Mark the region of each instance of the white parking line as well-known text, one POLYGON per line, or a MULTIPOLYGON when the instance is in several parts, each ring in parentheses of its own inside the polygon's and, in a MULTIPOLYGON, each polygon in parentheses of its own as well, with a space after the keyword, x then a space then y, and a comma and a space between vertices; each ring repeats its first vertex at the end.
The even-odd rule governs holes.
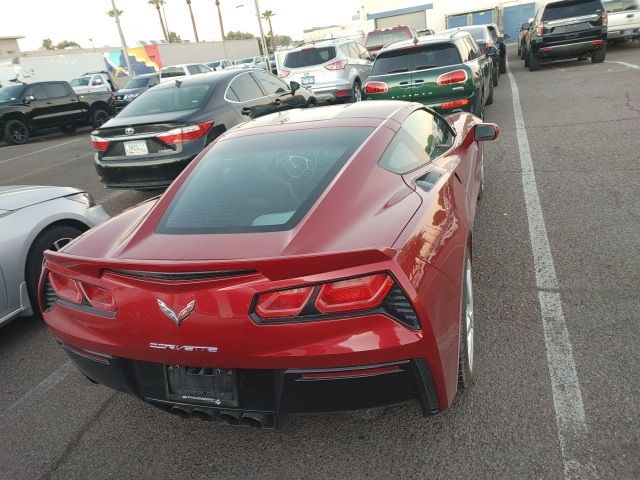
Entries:
POLYGON ((27 156, 32 155, 46 151, 52 149, 78 141, 85 140, 85 138, 76 139, 64 142, 32 152, 23 154, 21 155, 0 161, 0 164, 2 164, 10 162, 27 156))
POLYGON ((608 60, 604 62, 607 63, 614 63, 623 65, 629 68, 640 70, 640 66, 638 65, 620 61, 608 61, 608 60))
POLYGON ((556 274, 537 188, 532 159, 516 81, 507 62, 507 71, 511 86, 517 138, 519 149, 522 173, 522 179, 538 294, 541 312, 549 372, 556 418, 557 432, 566 479, 577 478, 595 478, 595 470, 590 461, 584 459, 584 454, 579 447, 582 437, 588 432, 579 382, 577 376, 569 335, 564 318, 556 274))
POLYGON ((29 403, 41 396, 69 375, 74 369, 71 361, 67 361, 60 367, 32 389, 25 394, 12 404, 0 414, 0 419, 10 414, 24 405, 29 403))

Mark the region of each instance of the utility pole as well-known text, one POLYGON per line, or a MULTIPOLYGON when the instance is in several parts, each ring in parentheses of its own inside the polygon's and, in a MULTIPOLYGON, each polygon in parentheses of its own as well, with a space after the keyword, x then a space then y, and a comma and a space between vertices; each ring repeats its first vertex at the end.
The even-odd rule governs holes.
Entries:
POLYGON ((225 36, 223 23, 222 14, 221 16, 220 2, 219 0, 215 0, 215 4, 217 8, 219 20, 220 30, 222 38, 222 42, 223 41, 225 40, 225 36))
POLYGON ((122 30, 119 19, 118 10, 115 4, 115 0, 111 0, 112 5, 114 14, 115 21, 118 29, 122 47, 124 51, 124 55, 127 69, 129 77, 133 78, 135 75, 131 67, 128 54, 128 50, 124 36, 122 30))
POLYGON ((268 58, 268 51, 266 43, 263 29, 261 21, 261 16, 259 7, 258 0, 254 0, 256 12, 257 17, 259 25, 261 38, 261 42, 263 51, 263 56, 268 58))

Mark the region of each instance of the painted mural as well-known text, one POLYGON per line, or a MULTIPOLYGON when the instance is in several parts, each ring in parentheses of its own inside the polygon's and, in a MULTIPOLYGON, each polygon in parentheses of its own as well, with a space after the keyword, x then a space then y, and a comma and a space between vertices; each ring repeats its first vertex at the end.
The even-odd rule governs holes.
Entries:
MULTIPOLYGON (((152 45, 148 46, 138 47, 128 49, 129 59, 130 64, 136 75, 158 72, 162 67, 162 63, 157 45, 152 45)), ((123 50, 116 50, 104 53, 104 59, 109 73, 116 77, 128 76, 123 50)))

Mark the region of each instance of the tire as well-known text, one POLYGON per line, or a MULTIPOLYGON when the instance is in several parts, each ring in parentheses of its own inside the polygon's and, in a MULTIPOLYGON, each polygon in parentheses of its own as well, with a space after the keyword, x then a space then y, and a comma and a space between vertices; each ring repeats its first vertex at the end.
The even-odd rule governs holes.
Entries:
POLYGON ((362 100, 362 94, 361 85, 358 79, 354 83, 352 89, 353 87, 352 103, 354 103, 358 102, 362 100))
POLYGON ((499 73, 496 71, 493 76, 492 83, 492 85, 493 87, 497 87, 499 83, 499 73))
POLYGON ((494 98, 494 84, 491 84, 490 89, 489 95, 486 102, 486 105, 490 105, 493 104, 494 98))
POLYGON ((313 108, 317 107, 317 104, 315 100, 311 100, 307 103, 306 108, 313 108))
POLYGON ((529 67, 529 56, 528 52, 524 51, 523 52, 523 57, 524 55, 523 61, 524 59, 524 64, 525 68, 529 67))
POLYGON ((105 110, 101 108, 97 108, 92 111, 90 119, 93 128, 98 128, 104 124, 110 117, 109 113, 105 110))
POLYGON ((522 57, 522 50, 521 46, 518 46, 517 54, 521 59, 522 57))
POLYGON ((519 49, 518 54, 520 59, 524 60, 525 56, 525 50, 524 45, 521 45, 519 49))
POLYGON ((77 130, 77 126, 75 125, 66 125, 59 128, 62 133, 68 134, 72 134, 77 130))
POLYGON ((592 63, 603 63, 606 57, 606 42, 601 48, 601 49, 593 53, 591 59, 592 63))
POLYGON ((474 329, 473 292, 472 279, 471 260, 468 247, 465 252, 461 299, 459 357, 458 380, 458 391, 461 392, 467 391, 473 384, 475 375, 474 370, 474 329))
POLYGON ((507 72, 506 65, 506 57, 500 57, 499 64, 499 74, 503 74, 507 72))
POLYGON ((27 285, 27 289, 34 315, 40 315, 40 310, 38 302, 37 288, 43 261, 43 252, 46 250, 58 250, 75 238, 82 234, 83 230, 73 226, 63 225, 54 225, 47 228, 40 233, 33 242, 30 248, 26 263, 25 272, 25 278, 27 285))
POLYGON ((540 70, 541 65, 539 60, 535 58, 535 57, 532 52, 529 52, 528 57, 528 66, 530 71, 536 71, 540 70))
POLYGON ((473 113, 482 120, 484 120, 484 109, 485 105, 484 100, 484 91, 482 91, 480 96, 479 99, 479 103, 476 108, 476 111, 473 113))
POLYGON ((29 138, 30 134, 29 130, 26 124, 19 120, 15 119, 11 119, 6 122, 4 128, 4 139, 8 144, 13 145, 19 145, 27 143, 29 138))

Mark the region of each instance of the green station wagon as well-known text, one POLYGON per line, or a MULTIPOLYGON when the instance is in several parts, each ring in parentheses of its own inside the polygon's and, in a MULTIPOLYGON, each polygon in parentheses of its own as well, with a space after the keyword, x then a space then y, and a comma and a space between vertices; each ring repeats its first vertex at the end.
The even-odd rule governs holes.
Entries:
POLYGON ((493 101, 493 63, 490 58, 492 45, 485 53, 481 52, 476 42, 470 33, 462 31, 423 37, 413 40, 395 42, 381 50, 374 63, 372 73, 363 88, 363 98, 369 100, 390 99, 420 102, 444 115, 459 111, 467 111, 483 119, 485 105, 490 105, 493 101))

